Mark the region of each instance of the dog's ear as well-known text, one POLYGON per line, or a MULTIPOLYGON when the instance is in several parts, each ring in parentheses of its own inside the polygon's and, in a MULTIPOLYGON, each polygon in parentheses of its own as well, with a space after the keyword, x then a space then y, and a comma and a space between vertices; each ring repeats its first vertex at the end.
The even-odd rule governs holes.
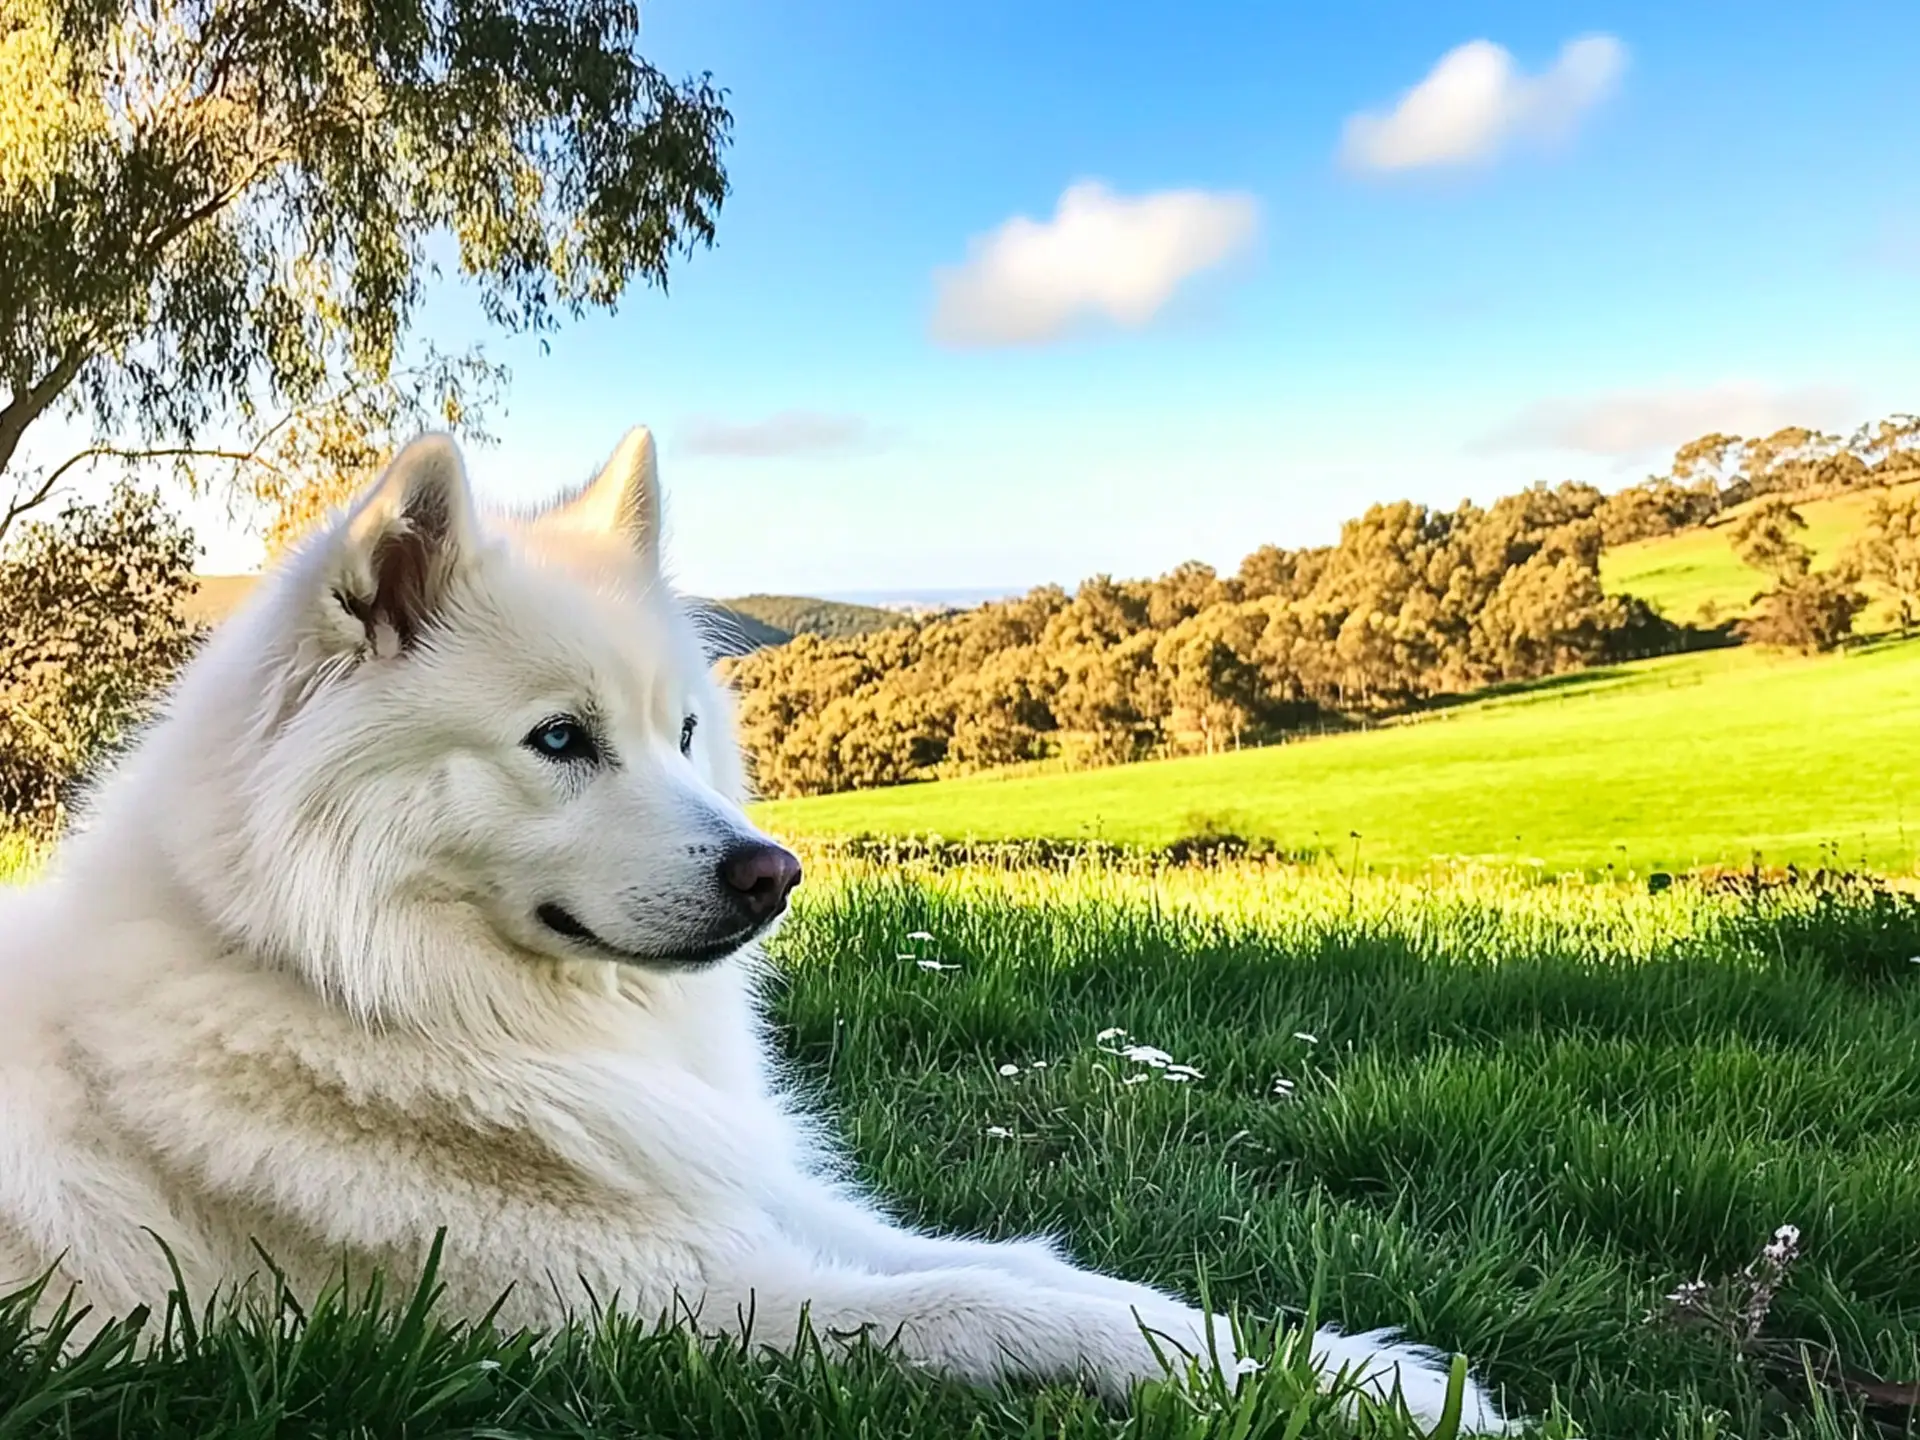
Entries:
POLYGON ((336 622, 349 643, 388 657, 412 648, 443 607, 452 580, 462 563, 475 552, 479 524, 458 447, 450 436, 430 433, 407 444, 355 503, 338 533, 329 572, 330 603, 343 613, 336 622))
POLYGON ((657 573, 660 563, 661 535, 661 506, 656 450, 652 435, 645 426, 631 428, 599 474, 577 494, 548 512, 541 521, 565 528, 623 536, 638 553, 649 572, 657 573))

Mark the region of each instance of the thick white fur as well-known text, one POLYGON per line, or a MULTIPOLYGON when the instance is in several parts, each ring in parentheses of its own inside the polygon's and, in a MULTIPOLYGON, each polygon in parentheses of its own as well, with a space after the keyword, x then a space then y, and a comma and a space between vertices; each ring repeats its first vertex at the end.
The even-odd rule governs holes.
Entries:
MULTIPOLYGON (((691 624, 660 576, 652 442, 638 430, 585 492, 532 520, 482 520, 449 440, 416 441, 341 522, 271 573, 185 672, 160 720, 102 785, 45 882, 0 897, 0 1292, 51 1270, 101 1317, 164 1302, 172 1277, 147 1228, 166 1238, 196 1297, 257 1281, 263 1248, 301 1293, 379 1267, 404 1286, 443 1226, 448 1311, 478 1316, 504 1294, 504 1324, 546 1328, 610 1299, 649 1318, 691 1310, 710 1333, 752 1320, 755 1341, 784 1346, 807 1308, 822 1337, 868 1329, 910 1361, 970 1380, 1080 1374, 1111 1396, 1163 1371, 1148 1335, 1235 1364, 1229 1328, 1168 1294, 1072 1266, 1050 1242, 945 1238, 902 1229, 837 1177, 829 1148, 784 1099, 761 1031, 753 945, 709 968, 677 972, 583 956, 532 917, 551 898, 626 947, 656 950, 703 920, 716 842, 759 838, 740 809, 745 787, 724 696, 710 679, 691 624), (551 713, 597 714, 621 763, 566 784, 521 739, 551 713), (413 645, 391 614, 345 604, 377 594, 385 540, 413 535, 427 559, 413 645), (690 761, 679 753, 684 715, 701 717, 690 761)), ((1445 1378, 1430 1351, 1322 1330, 1315 1354, 1383 1391, 1398 1382, 1416 1417, 1438 1418, 1445 1378)), ((1505 1429, 1491 1399, 1471 1386, 1466 1419, 1486 1434, 1505 1429)))

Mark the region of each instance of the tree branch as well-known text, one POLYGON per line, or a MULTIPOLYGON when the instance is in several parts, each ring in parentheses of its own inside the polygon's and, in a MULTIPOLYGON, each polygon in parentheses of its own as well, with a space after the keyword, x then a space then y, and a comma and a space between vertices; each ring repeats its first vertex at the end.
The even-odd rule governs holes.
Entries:
POLYGON ((92 446, 77 452, 47 473, 28 494, 9 503, 0 514, 0 545, 4 542, 13 524, 25 514, 47 502, 61 478, 76 467, 97 459, 112 458, 130 462, 147 460, 187 458, 228 461, 236 464, 260 464, 279 473, 278 469, 262 458, 259 446, 249 450, 232 450, 209 447, 182 446, 133 449, 110 446, 92 446))
MULTIPOLYGON (((271 444, 297 420, 348 404, 354 397, 392 384, 403 376, 427 374, 431 366, 424 363, 383 379, 360 379, 308 405, 291 407, 251 437, 251 444, 243 449, 188 445, 132 448, 104 444, 90 446, 68 457, 0 509, 0 545, 4 542, 16 520, 48 502, 60 480, 73 469, 92 460, 108 458, 131 462, 164 459, 197 459, 230 462, 236 466, 255 465, 285 480, 288 472, 265 457, 271 444)), ((51 377, 0 413, 0 437, 4 437, 4 427, 16 409, 48 391, 40 403, 42 411, 58 391, 51 389, 51 377)), ((18 423, 22 432, 31 421, 31 416, 18 423)))
POLYGON ((84 341, 77 339, 70 343, 52 369, 39 381, 22 392, 12 395, 8 404, 0 412, 0 474, 4 474, 26 431, 73 381, 90 356, 90 349, 84 341))

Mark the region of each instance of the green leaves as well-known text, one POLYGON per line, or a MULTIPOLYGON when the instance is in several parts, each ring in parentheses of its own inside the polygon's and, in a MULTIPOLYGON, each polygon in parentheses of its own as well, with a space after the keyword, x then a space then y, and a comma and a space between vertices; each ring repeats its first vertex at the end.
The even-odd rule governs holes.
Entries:
POLYGON ((633 284, 664 286, 673 260, 711 241, 727 185, 722 159, 731 124, 723 93, 705 75, 674 82, 638 55, 639 9, 627 0, 165 0, 18 0, 0 19, 0 76, 35 76, 0 103, 0 387, 0 473, 6 474, 28 427, 58 405, 85 415, 97 433, 135 432, 144 442, 185 444, 208 425, 309 404, 328 390, 385 381, 394 369, 424 290, 430 240, 447 234, 490 322, 512 331, 546 331, 590 308, 612 308, 633 284))
POLYGON ((187 655, 195 630, 180 608, 194 586, 191 568, 198 551, 191 534, 150 494, 122 484, 104 505, 69 505, 56 522, 30 525, 0 561, 0 814, 6 824, 45 834, 59 825, 67 791, 89 762, 118 741, 187 655))

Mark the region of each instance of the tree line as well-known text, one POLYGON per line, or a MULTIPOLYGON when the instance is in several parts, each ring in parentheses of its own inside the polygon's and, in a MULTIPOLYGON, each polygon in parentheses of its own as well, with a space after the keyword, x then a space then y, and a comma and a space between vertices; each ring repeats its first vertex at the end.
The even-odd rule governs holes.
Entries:
POLYGON ((1049 585, 1024 596, 870 634, 833 639, 807 636, 722 663, 739 696, 740 723, 761 793, 779 797, 883 785, 1052 757, 1080 765, 1268 742, 1299 731, 1353 725, 1476 689, 1704 644, 1743 640, 1815 650, 1842 643, 1871 588, 1888 596, 1907 625, 1920 609, 1920 500, 1886 497, 1876 503, 1866 532, 1837 566, 1816 572, 1793 497, 1920 481, 1920 420, 1903 414, 1844 438, 1796 427, 1758 439, 1712 434, 1681 447, 1669 471, 1608 495, 1586 484, 1537 485, 1483 507, 1467 503, 1446 511, 1406 501, 1372 506, 1327 547, 1256 549, 1231 576, 1192 561, 1150 581, 1095 576, 1071 592, 1049 585), (1599 570, 1603 548, 1727 521, 1736 551, 1772 581, 1748 620, 1706 630, 1676 624, 1636 597, 1606 594, 1599 570))
MULTIPOLYGON (((1191 562, 1150 581, 1093 577, 1072 593, 1046 586, 1013 600, 837 639, 812 635, 721 662, 739 693, 742 728, 763 793, 780 796, 879 785, 1048 757, 1084 765, 1268 741, 1307 729, 1346 726, 1494 684, 1699 644, 1741 640, 1819 650, 1845 640, 1868 590, 1881 596, 1904 629, 1920 622, 1920 484, 1920 425, 1898 416, 1845 442, 1815 435, 1797 445, 1712 438, 1681 448, 1672 472, 1609 495, 1580 484, 1538 485, 1489 505, 1439 510, 1407 502, 1377 505, 1346 525, 1334 546, 1256 549, 1231 576, 1191 562), (1722 522, 1736 551, 1771 582, 1748 620, 1707 631, 1675 625, 1637 598, 1605 594, 1598 565, 1605 546, 1722 522), (1879 486, 1866 526, 1837 564, 1815 570, 1796 496, 1879 486)), ((76 780, 121 742, 199 638, 187 615, 197 545, 157 495, 122 482, 102 503, 74 503, 17 527, 0 550, 0 808, 6 823, 48 833, 60 825, 76 780)))

